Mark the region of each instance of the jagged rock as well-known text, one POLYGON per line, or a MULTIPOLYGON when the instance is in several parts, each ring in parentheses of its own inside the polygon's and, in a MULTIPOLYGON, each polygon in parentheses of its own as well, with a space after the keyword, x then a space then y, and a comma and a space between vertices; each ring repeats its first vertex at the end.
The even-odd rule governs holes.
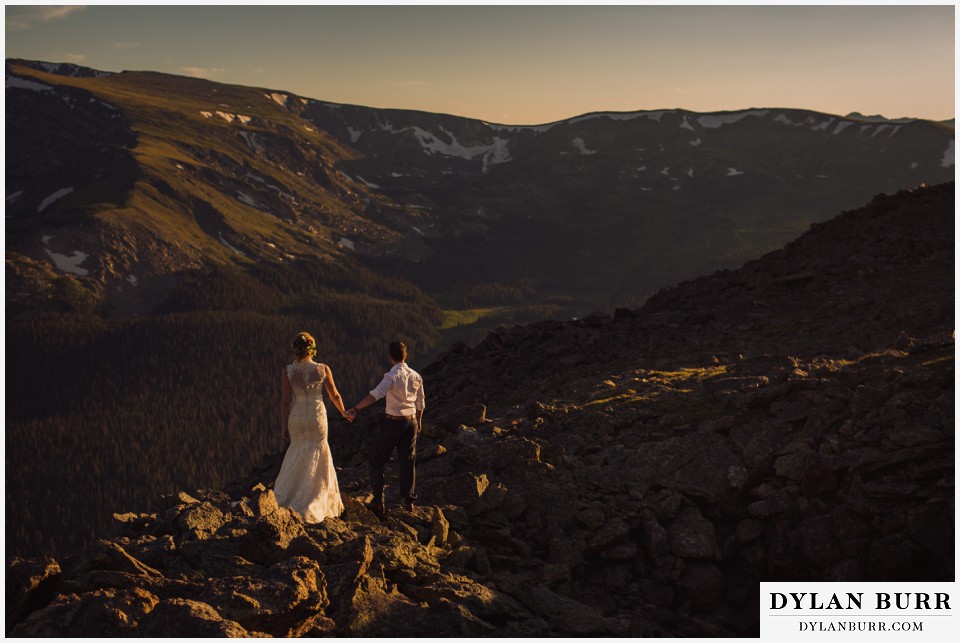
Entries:
MULTIPOLYGON (((102 589, 80 595, 72 594, 60 595, 44 608, 35 612, 12 630, 11 636, 18 637, 63 638, 68 637, 111 637, 141 635, 142 629, 134 629, 158 604, 157 597, 139 588, 128 590, 102 589)), ((165 631, 163 636, 171 636, 170 631, 165 631)))
POLYGON ((628 467, 633 474, 624 473, 623 477, 629 476, 717 503, 725 502, 729 499, 730 489, 725 476, 731 466, 738 466, 743 462, 735 452, 731 442, 723 436, 712 433, 695 432, 662 441, 631 455, 628 460, 628 467))
POLYGON ((724 577, 720 569, 716 565, 705 563, 696 562, 685 565, 676 585, 681 589, 682 599, 690 601, 690 607, 697 612, 711 612, 720 604, 724 590, 724 577))
POLYGON ((272 489, 261 489, 254 492, 248 500, 242 503, 250 507, 254 517, 268 517, 277 511, 279 507, 272 489))
POLYGON ((282 561, 266 570, 262 576, 256 576, 212 579, 197 600, 212 606, 223 618, 235 621, 248 630, 261 632, 280 637, 293 637, 303 635, 313 627, 316 619, 329 603, 325 578, 316 562, 302 557, 294 557, 282 561))
POLYGON ((465 507, 472 505, 484 495, 490 483, 486 474, 475 475, 466 472, 447 477, 418 480, 418 495, 421 501, 436 505, 450 504, 465 507))
POLYGON ((13 624, 18 622, 31 612, 46 605, 57 595, 61 582, 61 569, 56 560, 50 557, 32 560, 12 559, 6 570, 5 611, 5 631, 9 632, 13 624))
POLYGON ((770 517, 782 515, 794 515, 798 510, 798 504, 795 497, 786 490, 781 490, 759 501, 750 504, 747 508, 748 512, 753 516, 758 517, 770 517))
POLYGON ((294 511, 285 507, 279 507, 276 511, 266 516, 251 521, 245 526, 247 532, 236 538, 240 545, 239 551, 241 556, 257 564, 268 566, 277 561, 291 541, 305 534, 304 526, 301 516, 294 511))
POLYGON ((143 563, 127 553, 118 543, 101 539, 96 542, 89 553, 87 565, 90 569, 108 570, 125 572, 129 574, 152 577, 158 577, 163 576, 159 571, 143 563))
POLYGON ((432 543, 438 547, 443 547, 447 542, 450 531, 450 525, 442 511, 439 507, 434 507, 430 533, 432 543))
POLYGON ((842 555, 835 537, 829 517, 817 516, 802 520, 799 524, 799 528, 802 539, 804 553, 813 568, 827 567, 839 561, 842 555))
POLYGON ((720 555, 719 547, 716 540, 715 528, 712 522, 703 517, 699 510, 695 507, 683 507, 678 515, 667 528, 671 552, 675 555, 683 558, 704 559, 718 559, 720 555))
POLYGON ((168 599, 161 602, 141 620, 136 635, 147 637, 233 637, 240 638, 264 636, 260 633, 247 631, 235 621, 223 618, 209 605, 198 601, 186 599, 168 599))
POLYGON ((410 583, 402 584, 401 589, 402 593, 413 600, 428 604, 445 600, 461 605, 477 617, 489 623, 501 624, 507 621, 521 620, 533 616, 514 599, 462 575, 437 573, 418 578, 416 584, 410 583))
POLYGON ((383 636, 398 637, 416 637, 428 632, 433 636, 481 636, 491 633, 493 627, 472 615, 467 609, 443 599, 433 604, 414 602, 401 593, 396 587, 387 590, 381 582, 366 575, 361 580, 349 606, 344 610, 344 616, 337 622, 341 624, 339 635, 344 636, 375 637, 383 636))
POLYGON ((240 546, 234 538, 214 536, 208 539, 184 542, 179 550, 184 560, 195 570, 199 572, 206 578, 213 578, 251 575, 259 566, 240 555, 240 546))
POLYGON ((184 491, 180 491, 175 494, 161 496, 161 508, 166 509, 180 505, 188 505, 197 503, 200 501, 184 491))
POLYGON ((515 598, 528 609, 545 620, 553 632, 584 636, 616 636, 623 635, 627 629, 628 623, 604 617, 597 610, 567 597, 556 594, 541 584, 510 573, 499 573, 494 576, 494 581, 498 590, 515 598))
POLYGON ((461 425, 468 426, 478 426, 486 421, 486 406, 481 403, 474 403, 461 406, 449 413, 433 420, 435 422, 448 430, 454 430, 461 425))
POLYGON ((620 517, 614 517, 606 522, 589 540, 586 547, 586 553, 591 554, 595 554, 605 549, 613 543, 622 542, 628 538, 630 528, 620 517))
POLYGON ((859 418, 865 416, 870 412, 874 410, 879 410, 888 395, 885 390, 861 385, 857 387, 850 405, 850 412, 854 417, 859 418))

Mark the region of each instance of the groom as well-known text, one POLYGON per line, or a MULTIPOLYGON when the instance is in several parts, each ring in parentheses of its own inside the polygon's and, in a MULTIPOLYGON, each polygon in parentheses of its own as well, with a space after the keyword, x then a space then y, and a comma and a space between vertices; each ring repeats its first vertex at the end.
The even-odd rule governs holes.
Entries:
POLYGON ((407 348, 402 342, 396 341, 389 344, 388 351, 393 368, 384 375, 382 380, 364 399, 346 412, 351 421, 356 417, 356 412, 386 397, 385 416, 370 451, 369 459, 373 500, 368 506, 378 517, 383 517, 385 509, 383 496, 384 478, 384 468, 395 448, 399 456, 401 490, 404 508, 411 511, 416 498, 415 490, 416 438, 420 430, 424 409, 424 391, 422 377, 405 363, 407 356, 407 348))

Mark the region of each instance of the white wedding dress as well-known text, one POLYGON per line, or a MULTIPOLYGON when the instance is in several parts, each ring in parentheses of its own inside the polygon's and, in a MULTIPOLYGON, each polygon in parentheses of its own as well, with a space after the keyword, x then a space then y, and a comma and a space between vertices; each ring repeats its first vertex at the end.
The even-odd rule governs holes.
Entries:
POLYGON ((311 362, 289 364, 286 368, 286 376, 293 391, 288 420, 290 443, 274 486, 274 491, 278 504, 292 508, 301 514, 307 523, 317 523, 330 516, 339 516, 344 507, 341 498, 331 452, 328 443, 328 427, 326 411, 323 400, 323 391, 325 372, 323 365, 311 362))

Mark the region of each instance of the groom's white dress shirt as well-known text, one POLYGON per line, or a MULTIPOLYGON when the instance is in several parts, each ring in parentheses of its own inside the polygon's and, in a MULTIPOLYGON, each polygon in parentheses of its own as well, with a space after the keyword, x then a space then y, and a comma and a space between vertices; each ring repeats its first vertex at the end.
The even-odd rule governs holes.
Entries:
POLYGON ((396 416, 411 417, 415 416, 417 411, 424 409, 425 400, 422 377, 405 363, 405 361, 397 364, 385 374, 382 380, 369 394, 377 400, 386 397, 386 414, 396 416))

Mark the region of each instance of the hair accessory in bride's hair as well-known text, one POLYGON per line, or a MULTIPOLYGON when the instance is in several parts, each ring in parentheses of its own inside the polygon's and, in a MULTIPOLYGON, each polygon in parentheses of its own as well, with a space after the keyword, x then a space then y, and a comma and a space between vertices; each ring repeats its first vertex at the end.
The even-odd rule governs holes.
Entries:
POLYGON ((308 333, 301 333, 296 338, 293 343, 295 349, 304 356, 309 355, 316 355, 316 346, 315 341, 308 333))

